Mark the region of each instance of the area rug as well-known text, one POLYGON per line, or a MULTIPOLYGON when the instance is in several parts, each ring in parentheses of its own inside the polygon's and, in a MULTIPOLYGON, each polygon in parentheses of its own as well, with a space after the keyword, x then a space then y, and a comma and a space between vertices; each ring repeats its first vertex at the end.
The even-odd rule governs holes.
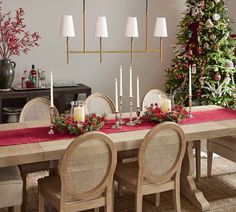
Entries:
MULTIPOLYGON (((213 160, 213 171, 212 169, 213 176, 209 178, 206 175, 206 159, 202 158, 202 177, 197 185, 198 188, 203 191, 203 193, 206 198, 210 203, 210 212, 236 212, 236 163, 231 162, 223 158, 217 158, 213 160)), ((174 212, 172 196, 172 192, 165 192, 161 194, 161 200, 159 208, 154 207, 154 195, 149 195, 144 198, 143 207, 143 212, 174 212)), ((27 180, 28 183, 27 188, 27 212, 38 212, 38 202, 37 183, 37 179, 44 176, 47 173, 43 172, 38 173, 30 174, 27 180)), ((135 198, 133 194, 127 191, 124 191, 121 197, 118 196, 116 191, 115 200, 115 212, 135 212, 135 198)), ((194 207, 188 200, 183 197, 181 197, 182 212, 198 212, 199 210, 194 207)), ((7 210, 0 209, 0 212, 6 212, 7 210)), ((100 211, 103 212, 104 211, 101 207, 100 211)), ((93 212, 91 210, 86 212, 93 212)))

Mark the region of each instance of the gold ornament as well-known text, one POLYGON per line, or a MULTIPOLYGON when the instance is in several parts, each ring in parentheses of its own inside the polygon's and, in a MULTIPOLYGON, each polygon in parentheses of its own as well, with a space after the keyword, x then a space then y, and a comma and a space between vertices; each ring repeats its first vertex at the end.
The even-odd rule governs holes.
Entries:
POLYGON ((216 39, 216 35, 213 33, 211 33, 210 36, 210 40, 215 41, 216 39))

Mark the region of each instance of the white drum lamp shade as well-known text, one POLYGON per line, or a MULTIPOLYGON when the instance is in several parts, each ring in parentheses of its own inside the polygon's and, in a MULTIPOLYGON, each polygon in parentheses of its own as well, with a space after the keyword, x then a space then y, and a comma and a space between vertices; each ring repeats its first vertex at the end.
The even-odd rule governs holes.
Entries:
POLYGON ((97 17, 95 27, 95 37, 108 37, 108 33, 107 24, 106 17, 97 17))
POLYGON ((65 37, 74 37, 75 35, 73 20, 73 17, 70 15, 64 15, 66 16, 62 16, 61 21, 60 32, 60 36, 65 37))
POLYGON ((126 25, 125 36, 128 37, 137 37, 139 36, 138 32, 137 17, 128 17, 126 25))
POLYGON ((166 19, 165 17, 157 17, 156 20, 155 29, 154 27, 154 32, 153 36, 156 37, 166 37, 168 36, 167 32, 166 19))

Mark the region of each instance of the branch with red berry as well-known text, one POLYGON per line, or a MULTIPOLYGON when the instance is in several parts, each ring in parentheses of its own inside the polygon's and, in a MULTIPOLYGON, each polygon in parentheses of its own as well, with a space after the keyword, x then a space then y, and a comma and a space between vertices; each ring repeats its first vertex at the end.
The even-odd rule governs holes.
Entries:
POLYGON ((73 118, 70 116, 63 117, 63 116, 56 117, 54 121, 54 125, 57 131, 61 132, 62 133, 66 133, 79 135, 89 131, 95 131, 101 129, 105 123, 105 115, 99 116, 98 116, 95 114, 90 114, 85 117, 85 122, 81 122, 73 121, 73 118))
POLYGON ((1 59, 8 59, 13 55, 21 56, 21 53, 27 54, 33 46, 34 47, 38 47, 39 45, 38 41, 42 37, 40 37, 38 32, 31 33, 25 29, 27 27, 24 23, 24 19, 23 17, 25 13, 23 9, 22 8, 16 9, 16 13, 14 18, 11 17, 11 11, 7 13, 2 13, 2 1, 0 1, 0 55, 1 59))
POLYGON ((159 123, 161 123, 167 121, 175 122, 177 123, 187 118, 188 116, 188 112, 183 106, 179 105, 172 106, 171 111, 166 113, 163 112, 158 104, 153 105, 152 103, 151 106, 146 108, 147 110, 144 112, 143 119, 147 121, 153 121, 159 123))

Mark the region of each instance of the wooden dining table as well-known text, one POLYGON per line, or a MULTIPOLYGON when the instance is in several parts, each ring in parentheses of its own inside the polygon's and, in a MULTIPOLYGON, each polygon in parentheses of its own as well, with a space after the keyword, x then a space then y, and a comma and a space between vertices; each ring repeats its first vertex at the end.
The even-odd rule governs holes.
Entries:
MULTIPOLYGON (((202 192, 196 187, 193 176, 194 170, 194 164, 193 151, 192 149, 194 140, 208 139, 213 138, 236 134, 236 118, 231 120, 211 121, 200 123, 181 125, 186 137, 187 145, 181 172, 181 194, 192 202, 196 207, 202 211, 209 210, 209 203, 205 198, 202 192)), ((3 167, 45 161, 58 160, 62 159, 64 153, 69 144, 72 142, 73 138, 43 142, 6 146, 0 147, 0 167, 3 167)), ((123 151, 135 149, 138 149, 145 135, 151 129, 142 130, 125 132, 113 133, 109 135, 116 145, 118 151, 123 151)), ((32 121, 30 122, 6 124, 0 124, 0 132, 7 130, 30 128, 42 126, 49 126, 49 121, 32 121)), ((213 106, 203 106, 193 107, 191 111, 203 111, 216 109, 221 107, 211 105, 213 106)), ((109 118, 115 118, 112 114, 109 118)), ((128 116, 128 114, 124 114, 124 116, 128 116)))

